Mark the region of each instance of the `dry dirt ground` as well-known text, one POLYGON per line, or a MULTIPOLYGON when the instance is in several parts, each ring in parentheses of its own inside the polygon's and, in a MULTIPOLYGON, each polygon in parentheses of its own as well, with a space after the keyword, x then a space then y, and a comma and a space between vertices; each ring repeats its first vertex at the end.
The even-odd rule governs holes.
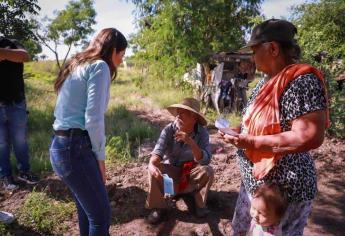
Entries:
MULTIPOLYGON (((113 213, 113 223, 110 230, 111 235, 230 235, 231 229, 230 225, 240 184, 240 175, 235 158, 235 149, 229 145, 225 145, 219 138, 215 130, 209 129, 213 152, 212 166, 215 171, 215 180, 209 195, 208 204, 211 214, 203 219, 198 219, 189 212, 183 200, 176 201, 176 207, 171 210, 167 220, 156 226, 152 226, 146 223, 145 218, 148 213, 144 206, 148 186, 147 181, 147 168, 148 156, 155 143, 151 141, 146 142, 138 149, 139 159, 130 164, 114 166, 108 169, 109 178, 107 185, 113 213)), ((305 235, 345 235, 345 140, 326 138, 323 145, 313 152, 318 172, 318 184, 319 192, 314 203, 313 211, 305 231, 305 235)), ((132 107, 131 111, 144 120, 157 127, 162 127, 171 120, 171 116, 165 111, 154 107, 150 101, 145 100, 146 108, 132 107)), ((21 205, 31 189, 23 187, 11 195, 0 192, 0 207, 5 210, 15 212, 21 205)), ((69 193, 56 176, 50 174, 39 183, 38 188, 44 189, 57 199, 65 199, 69 193)), ((78 235, 77 217, 75 213, 73 218, 68 221, 69 231, 63 235, 78 235)), ((20 228, 17 235, 42 235, 27 228, 20 228)))

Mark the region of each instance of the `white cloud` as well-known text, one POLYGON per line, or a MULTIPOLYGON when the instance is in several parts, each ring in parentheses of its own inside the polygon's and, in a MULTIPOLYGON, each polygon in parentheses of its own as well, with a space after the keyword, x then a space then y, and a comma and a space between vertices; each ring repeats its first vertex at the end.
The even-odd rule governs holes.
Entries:
POLYGON ((265 15, 267 19, 274 18, 278 19, 283 18, 284 18, 288 19, 290 15, 291 14, 290 9, 293 5, 298 5, 302 4, 306 2, 312 2, 312 0, 265 0, 262 5, 262 11, 264 15, 265 15))

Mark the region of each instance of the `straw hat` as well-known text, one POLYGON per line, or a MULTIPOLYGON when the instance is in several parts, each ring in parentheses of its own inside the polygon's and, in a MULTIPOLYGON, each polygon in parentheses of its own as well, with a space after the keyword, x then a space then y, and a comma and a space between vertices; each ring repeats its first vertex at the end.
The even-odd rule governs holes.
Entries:
POLYGON ((173 116, 177 116, 177 108, 179 108, 187 110, 192 112, 198 115, 198 122, 202 125, 204 126, 207 125, 207 121, 205 117, 200 113, 200 102, 197 100, 193 98, 185 98, 181 103, 177 104, 170 105, 167 109, 173 116))

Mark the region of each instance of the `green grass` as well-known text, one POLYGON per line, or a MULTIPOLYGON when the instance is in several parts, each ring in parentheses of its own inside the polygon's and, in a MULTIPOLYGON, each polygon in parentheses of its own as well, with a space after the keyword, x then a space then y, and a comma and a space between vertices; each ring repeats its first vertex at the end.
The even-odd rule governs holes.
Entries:
MULTIPOLYGON (((116 79, 115 86, 112 87, 112 95, 116 98, 121 98, 120 104, 127 106, 146 106, 139 101, 138 102, 138 97, 131 96, 131 94, 137 94, 145 97, 149 97, 159 108, 163 109, 171 104, 180 102, 184 97, 193 97, 193 92, 187 86, 178 86, 171 82, 149 78, 140 73, 138 70, 133 69, 131 70, 120 70, 118 78, 116 79)), ((236 126, 240 124, 241 120, 241 116, 238 114, 232 113, 224 115, 230 122, 232 126, 236 126)), ((211 125, 219 115, 214 111, 216 110, 209 109, 205 115, 211 125)), ((248 97, 260 78, 257 78, 249 84, 249 88, 247 92, 248 97)))
POLYGON ((26 63, 24 68, 25 80, 25 88, 27 100, 27 104, 29 113, 28 118, 28 136, 30 160, 33 172, 39 173, 51 170, 49 159, 49 152, 48 152, 52 134, 53 112, 56 98, 56 94, 53 90, 53 82, 56 77, 56 71, 54 62, 46 61, 42 62, 34 62, 26 63))
POLYGON ((240 125, 241 121, 241 117, 238 114, 234 113, 218 115, 216 111, 214 110, 209 109, 206 114, 206 116, 208 120, 209 124, 214 124, 216 119, 219 117, 225 118, 226 119, 230 122, 230 126, 232 127, 236 127, 236 126, 240 125))
POLYGON ((66 223, 70 221, 76 210, 74 202, 70 201, 66 202, 62 201, 58 201, 51 197, 43 191, 44 192, 38 192, 34 190, 34 191, 26 195, 23 205, 14 212, 12 212, 16 217, 15 221, 10 224, 4 224, 0 222, 0 235, 4 236, 21 235, 61 235, 68 230, 68 226, 66 223))
MULTIPOLYGON (((134 68, 131 70, 120 70, 120 75, 117 81, 119 81, 120 85, 116 90, 125 91, 121 88, 126 87, 126 91, 131 92, 137 93, 143 96, 148 97, 153 100, 154 104, 158 105, 158 107, 163 108, 167 107, 169 105, 182 101, 183 98, 188 97, 192 97, 193 95, 191 90, 171 82, 164 80, 160 80, 155 78, 151 78, 141 73, 134 68), (128 80, 130 80, 130 86, 128 80)), ((119 95, 118 93, 115 94, 119 95)), ((130 102, 133 103, 133 101, 130 102)))
POLYGON ((10 226, 12 225, 7 225, 3 223, 0 222, 0 235, 5 236, 10 236, 15 235, 10 232, 12 227, 10 226))
POLYGON ((60 202, 51 198, 44 192, 36 192, 34 191, 28 194, 24 204, 17 213, 18 217, 17 222, 18 220, 19 225, 24 225, 33 229, 38 232, 45 234, 49 234, 56 233, 60 234, 67 231, 67 225, 63 223, 71 219, 72 215, 76 210, 73 202, 64 203, 66 202, 60 202))
POLYGON ((146 82, 144 87, 142 87, 141 92, 144 96, 151 98, 160 108, 165 108, 170 105, 176 103, 180 103, 184 98, 189 97, 193 97, 193 92, 191 88, 188 84, 176 84, 176 82, 171 82, 155 79, 146 82))
POLYGON ((106 148, 107 158, 108 162, 124 161, 126 162, 134 159, 133 157, 137 156, 136 149, 143 141, 147 139, 154 140, 158 137, 159 130, 148 123, 137 118, 135 114, 127 109, 127 107, 123 105, 117 106, 112 106, 110 110, 106 113, 106 127, 107 141, 106 148))

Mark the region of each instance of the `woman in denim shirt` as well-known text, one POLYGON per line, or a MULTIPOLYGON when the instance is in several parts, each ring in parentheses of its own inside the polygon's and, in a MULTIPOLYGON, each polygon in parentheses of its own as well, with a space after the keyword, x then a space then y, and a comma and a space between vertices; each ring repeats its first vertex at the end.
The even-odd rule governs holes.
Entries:
POLYGON ((105 139, 104 116, 108 104, 111 79, 116 77, 117 67, 122 61, 128 42, 121 32, 113 28, 108 28, 102 30, 93 40, 86 49, 72 57, 61 70, 55 84, 55 89, 58 94, 54 115, 55 119, 53 126, 55 134, 50 149, 50 158, 53 169, 56 173, 69 188, 74 196, 78 212, 80 235, 100 236, 109 235, 109 229, 111 218, 111 210, 105 186, 106 178, 105 161, 105 139))

